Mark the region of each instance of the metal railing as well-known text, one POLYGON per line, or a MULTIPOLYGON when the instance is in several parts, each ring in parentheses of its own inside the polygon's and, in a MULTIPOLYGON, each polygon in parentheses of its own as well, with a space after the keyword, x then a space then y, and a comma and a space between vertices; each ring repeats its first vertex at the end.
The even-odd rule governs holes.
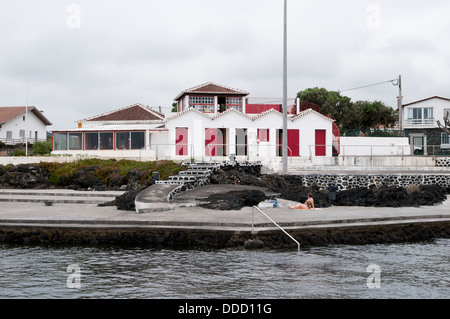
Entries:
MULTIPOLYGON (((339 147, 339 153, 338 153, 340 157, 351 156, 368 156, 372 157, 381 156, 397 156, 402 157, 411 155, 411 145, 397 145, 393 144, 389 145, 342 145, 342 143, 339 147)), ((331 145, 309 145, 309 154, 310 159, 315 156, 324 156, 322 155, 317 155, 316 152, 318 149, 322 152, 328 149, 333 149, 336 145, 331 145)))
POLYGON ((44 142, 47 140, 45 139, 37 139, 29 137, 28 140, 26 137, 22 137, 20 138, 14 138, 16 139, 10 138, 0 138, 0 142, 2 142, 6 145, 11 145, 24 144, 27 142, 30 144, 34 144, 36 142, 44 142))
POLYGON ((300 252, 300 243, 288 233, 280 226, 274 221, 266 214, 259 208, 257 206, 253 206, 252 209, 252 234, 254 231, 254 223, 255 209, 257 210, 268 219, 284 233, 296 243, 298 247, 298 251, 300 252))

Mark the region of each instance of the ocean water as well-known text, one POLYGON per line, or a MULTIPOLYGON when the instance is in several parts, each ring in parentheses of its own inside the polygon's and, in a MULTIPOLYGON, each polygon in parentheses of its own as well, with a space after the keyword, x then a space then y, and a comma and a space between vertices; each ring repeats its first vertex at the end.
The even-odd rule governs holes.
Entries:
POLYGON ((351 245, 336 245, 302 248, 301 253, 295 250, 260 250, 254 251, 231 249, 203 250, 195 249, 161 249, 125 246, 92 247, 74 246, 37 246, 0 244, 0 298, 52 299, 93 298, 154 299, 173 298, 194 299, 217 298, 243 299, 264 298, 290 299, 303 298, 334 299, 348 298, 357 299, 450 298, 450 239, 437 239, 429 241, 399 244, 351 245))

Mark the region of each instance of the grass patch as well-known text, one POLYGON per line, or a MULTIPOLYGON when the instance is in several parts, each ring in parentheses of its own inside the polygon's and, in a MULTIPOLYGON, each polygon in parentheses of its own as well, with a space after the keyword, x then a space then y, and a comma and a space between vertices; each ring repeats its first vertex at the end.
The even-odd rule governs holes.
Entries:
POLYGON ((128 160, 118 160, 110 159, 106 160, 96 159, 85 159, 76 162, 66 163, 47 163, 43 162, 37 165, 48 172, 49 176, 49 181, 56 186, 64 186, 67 182, 71 180, 79 173, 87 174, 91 177, 101 180, 108 186, 118 186, 116 185, 107 185, 113 180, 117 181, 125 177, 131 172, 137 170, 141 178, 141 185, 144 186, 151 184, 151 176, 153 172, 159 172, 161 180, 166 180, 169 176, 178 174, 178 172, 184 169, 181 164, 170 161, 158 161, 144 162, 128 160))

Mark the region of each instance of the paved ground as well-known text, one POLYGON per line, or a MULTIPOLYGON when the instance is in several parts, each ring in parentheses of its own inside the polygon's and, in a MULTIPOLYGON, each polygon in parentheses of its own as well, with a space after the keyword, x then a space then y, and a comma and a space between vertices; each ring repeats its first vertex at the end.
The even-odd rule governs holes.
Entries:
MULTIPOLYGON (((256 227, 261 230, 275 227, 265 216, 249 207, 244 208, 238 211, 218 211, 201 208, 191 205, 195 200, 215 192, 225 192, 232 189, 249 188, 235 185, 214 185, 185 192, 176 200, 170 203, 169 210, 149 212, 141 214, 131 211, 121 211, 113 207, 98 207, 97 202, 110 201, 111 197, 123 193, 92 192, 88 193, 69 191, 21 191, 0 190, 0 199, 4 200, 0 205, 0 225, 37 225, 62 227, 67 226, 94 227, 165 227, 234 230, 238 231, 251 230, 253 220, 256 227), (84 204, 82 201, 75 203, 55 201, 52 206, 48 206, 43 202, 52 199, 70 198, 85 199, 84 204), (19 201, 35 198, 34 202, 19 201), (88 202, 95 197, 96 204, 88 202), (255 211, 254 220, 251 214, 255 211)), ((450 221, 450 195, 448 200, 442 204, 437 206, 398 208, 332 207, 315 210, 293 210, 285 208, 291 201, 279 200, 280 207, 274 208, 265 207, 261 209, 276 222, 285 228, 318 227, 338 227, 351 225, 435 221, 450 221)))

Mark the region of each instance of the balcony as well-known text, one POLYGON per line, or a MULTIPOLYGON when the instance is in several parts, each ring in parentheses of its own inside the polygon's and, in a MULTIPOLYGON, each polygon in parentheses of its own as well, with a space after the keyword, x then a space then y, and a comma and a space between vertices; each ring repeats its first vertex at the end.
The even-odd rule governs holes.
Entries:
POLYGON ((405 125, 409 127, 419 127, 428 126, 428 127, 436 125, 435 124, 435 120, 433 119, 407 119, 405 125))

